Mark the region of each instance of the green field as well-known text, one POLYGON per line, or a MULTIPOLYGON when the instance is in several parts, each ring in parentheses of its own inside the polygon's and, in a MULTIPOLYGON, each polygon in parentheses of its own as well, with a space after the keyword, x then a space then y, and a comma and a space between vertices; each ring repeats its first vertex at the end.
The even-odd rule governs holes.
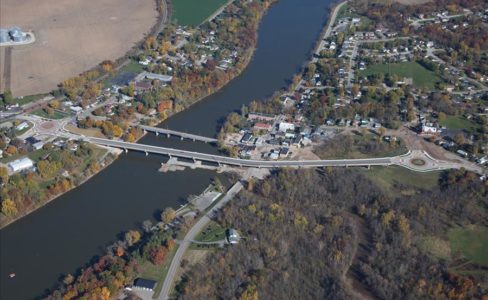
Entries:
POLYGON ((374 182, 386 190, 392 190, 395 184, 399 183, 406 184, 410 187, 418 189, 430 189, 438 184, 439 172, 429 172, 423 173, 415 172, 399 166, 391 166, 389 167, 372 167, 370 170, 364 171, 364 174, 374 182))
POLYGON ((198 26, 203 22, 213 13, 220 7, 225 4, 228 0, 172 0, 173 10, 173 21, 176 21, 178 25, 183 25, 198 26))
POLYGON ((475 226, 471 226, 466 228, 459 228, 451 229, 448 234, 449 239, 452 251, 454 254, 458 253, 462 254, 465 258, 474 263, 485 265, 488 265, 488 227, 475 226))
POLYGON ((374 74, 378 74, 382 73, 386 75, 386 74, 390 73, 402 77, 413 78, 413 82, 415 86, 419 87, 423 87, 433 90, 435 87, 435 83, 441 80, 439 77, 419 64, 415 62, 404 62, 400 63, 382 64, 378 64, 372 65, 367 67, 367 69, 359 72, 359 77, 366 77, 374 74))
POLYGON ((440 120, 440 124, 451 130, 462 130, 473 131, 479 128, 478 124, 461 116, 449 116, 445 119, 441 121, 440 120))

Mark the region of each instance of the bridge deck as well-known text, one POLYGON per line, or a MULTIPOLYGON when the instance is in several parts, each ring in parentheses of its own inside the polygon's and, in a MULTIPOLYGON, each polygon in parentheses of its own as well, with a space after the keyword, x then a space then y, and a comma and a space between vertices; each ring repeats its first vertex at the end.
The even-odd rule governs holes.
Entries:
POLYGON ((293 167, 314 167, 337 166, 385 166, 394 164, 393 160, 389 157, 383 158, 353 159, 331 160, 310 160, 268 161, 241 159, 209 154, 176 149, 156 146, 133 143, 90 137, 87 140, 93 143, 106 146, 138 151, 165 155, 196 160, 218 163, 219 164, 243 167, 264 168, 293 167))
POLYGON ((155 132, 153 133, 169 135, 178 136, 182 138, 191 139, 191 140, 200 141, 208 143, 216 143, 218 139, 198 135, 194 134, 187 133, 156 127, 141 125, 139 125, 140 128, 146 131, 155 132))

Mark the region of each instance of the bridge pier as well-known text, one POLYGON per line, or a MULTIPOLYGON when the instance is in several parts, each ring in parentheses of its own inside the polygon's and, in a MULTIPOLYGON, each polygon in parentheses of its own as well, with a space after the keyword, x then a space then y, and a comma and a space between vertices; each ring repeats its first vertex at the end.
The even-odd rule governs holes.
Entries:
POLYGON ((194 143, 196 141, 194 137, 193 140, 194 143))
POLYGON ((183 137, 182 135, 180 138, 180 139, 182 142, 184 138, 183 137))
POLYGON ((149 155, 147 151, 145 151, 145 155, 148 156, 149 155))
POLYGON ((167 137, 168 138, 170 138, 170 134, 168 132, 167 137))
POLYGON ((124 148, 124 152, 127 153, 128 153, 128 152, 127 148, 124 148))
POLYGON ((155 131, 155 135, 158 136, 159 136, 159 132, 157 131, 155 131))

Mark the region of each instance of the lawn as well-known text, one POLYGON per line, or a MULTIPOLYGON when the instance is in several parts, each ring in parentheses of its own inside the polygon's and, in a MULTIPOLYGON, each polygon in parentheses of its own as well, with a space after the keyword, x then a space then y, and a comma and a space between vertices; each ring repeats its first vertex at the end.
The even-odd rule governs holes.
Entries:
POLYGON ((49 116, 43 109, 40 109, 33 111, 32 114, 39 116, 43 118, 49 119, 53 119, 57 120, 58 119, 62 119, 68 117, 68 114, 63 113, 55 110, 53 115, 51 116, 49 116))
POLYGON ((205 242, 212 242, 219 241, 225 239, 225 233, 226 229, 221 227, 218 223, 214 222, 211 222, 203 231, 198 234, 198 235, 195 239, 196 241, 205 242))
POLYGON ((479 125, 476 123, 463 117, 464 116, 449 116, 442 120, 441 119, 440 124, 451 130, 461 130, 474 131, 478 129, 479 125))
POLYGON ((392 190, 395 184, 400 183, 405 184, 416 189, 431 189, 437 185, 440 172, 429 172, 423 173, 415 172, 399 166, 390 166, 388 167, 373 167, 369 170, 364 172, 365 175, 380 186, 386 190, 392 190))
POLYGON ((367 67, 367 69, 359 72, 359 76, 364 77, 370 76, 370 75, 383 73, 385 75, 389 73, 394 74, 401 77, 413 78, 413 82, 415 86, 420 87, 424 87, 433 90, 435 87, 435 83, 441 80, 439 77, 416 62, 403 62, 401 63, 382 64, 378 64, 372 65, 367 67))
POLYGON ((454 254, 459 253, 471 262, 483 265, 488 265, 488 227, 476 226, 472 226, 468 227, 451 229, 448 233, 448 235, 452 251, 454 254))
POLYGON ((129 81, 133 79, 136 75, 144 71, 144 66, 140 64, 136 61, 134 60, 130 60, 130 62, 122 67, 114 74, 105 78, 102 82, 103 87, 106 88, 110 87, 114 84, 121 85, 127 84, 125 82, 123 83, 118 81, 125 81, 125 78, 129 78, 128 82, 129 81))
POLYGON ((177 24, 182 25, 198 26, 208 18, 213 13, 228 1, 226 0, 172 0, 173 10, 173 20, 177 22, 177 24))

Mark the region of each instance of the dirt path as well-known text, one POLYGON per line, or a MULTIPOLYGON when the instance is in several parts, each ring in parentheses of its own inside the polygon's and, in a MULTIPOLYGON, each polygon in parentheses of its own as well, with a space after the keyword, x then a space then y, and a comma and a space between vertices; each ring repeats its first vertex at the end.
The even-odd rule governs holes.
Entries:
POLYGON ((367 286, 361 282, 361 274, 359 264, 366 261, 369 254, 372 241, 371 233, 368 225, 363 219, 356 215, 351 213, 347 213, 346 217, 350 219, 355 225, 355 230, 356 236, 354 248, 354 252, 351 259, 350 266, 347 270, 344 271, 343 277, 343 281, 349 292, 358 299, 374 299, 376 298, 367 286))

